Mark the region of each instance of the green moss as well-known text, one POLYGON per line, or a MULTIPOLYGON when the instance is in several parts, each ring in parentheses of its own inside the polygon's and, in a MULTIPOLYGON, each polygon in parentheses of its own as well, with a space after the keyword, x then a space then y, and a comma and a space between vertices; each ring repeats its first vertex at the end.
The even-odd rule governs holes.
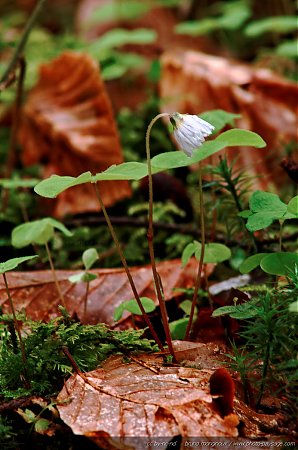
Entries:
POLYGON ((119 353, 128 355, 132 352, 150 352, 156 349, 152 342, 142 337, 144 331, 131 330, 119 331, 110 330, 105 324, 85 325, 72 321, 66 316, 53 319, 48 323, 36 322, 29 320, 24 320, 22 329, 27 331, 24 340, 27 361, 26 373, 31 386, 25 389, 22 381, 23 365, 21 355, 13 341, 13 337, 9 330, 11 319, 7 315, 2 317, 0 349, 2 362, 0 366, 0 386, 2 393, 2 399, 14 398, 30 394, 45 395, 53 395, 62 387, 65 376, 73 373, 73 367, 62 349, 66 347, 81 371, 89 371, 95 369, 107 358, 111 355, 119 353))

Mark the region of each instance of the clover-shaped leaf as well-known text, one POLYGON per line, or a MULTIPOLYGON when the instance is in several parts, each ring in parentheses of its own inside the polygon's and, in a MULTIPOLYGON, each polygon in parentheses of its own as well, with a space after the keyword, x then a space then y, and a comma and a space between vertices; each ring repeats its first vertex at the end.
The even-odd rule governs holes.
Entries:
MULTIPOLYGON (((228 146, 250 146, 260 148, 267 146, 264 140, 257 134, 248 130, 236 129, 231 129, 217 136, 214 140, 203 143, 199 150, 195 151, 194 155, 190 158, 182 152, 170 152, 162 153, 152 158, 152 173, 157 173, 164 170, 188 166, 203 160, 228 146)), ((139 180, 148 175, 148 169, 146 163, 134 162, 126 162, 121 164, 111 166, 107 169, 93 176, 92 177, 91 172, 86 172, 77 177, 62 176, 54 175, 47 179, 42 181, 35 186, 35 192, 43 197, 54 198, 68 188, 82 184, 92 182, 114 180, 139 180)), ((235 115, 228 113, 219 110, 208 113, 215 115, 215 125, 219 127, 227 123, 231 123, 235 115)))
POLYGON ((9 259, 9 260, 0 263, 0 274, 1 274, 5 273, 14 269, 24 262, 32 259, 38 257, 38 255, 33 255, 31 256, 27 256, 9 259))
POLYGON ((240 320, 249 319, 259 314, 259 311, 255 304, 251 301, 252 302, 247 302, 243 304, 231 306, 225 306, 218 308, 212 313, 212 317, 217 317, 225 315, 229 315, 232 318, 240 320))
POLYGON ((281 276, 289 276, 294 273, 298 270, 298 254, 290 252, 278 252, 269 254, 262 259, 260 263, 262 270, 269 274, 281 276))
MULTIPOLYGON (((116 308, 115 307, 114 316, 114 320, 116 321, 120 320, 124 312, 124 311, 128 311, 134 314, 138 315, 142 315, 142 312, 135 299, 131 299, 123 302, 116 308)), ((150 313, 156 309, 156 306, 153 300, 147 297, 141 297, 140 300, 143 306, 146 313, 150 313)))
MULTIPOLYGON (((204 258, 204 263, 219 263, 225 261, 231 257, 231 252, 229 248, 223 244, 217 243, 210 243, 205 245, 204 258)), ((182 254, 182 266, 184 267, 188 262, 191 256, 195 255, 196 259, 199 260, 201 252, 201 243, 197 241, 192 242, 194 243, 189 243, 185 248, 182 254)))
POLYGON ((86 250, 85 250, 82 256, 83 263, 84 265, 86 270, 89 270, 93 265, 98 258, 99 257, 96 249, 94 248, 90 248, 86 250))
POLYGON ((260 253, 250 256, 243 261, 239 268, 240 272, 244 274, 248 273, 253 270, 257 267, 260 266, 263 271, 269 274, 283 276, 288 276, 295 272, 298 268, 298 254, 290 252, 277 252, 275 253, 260 253))
POLYGON ((91 182, 92 176, 91 172, 86 172, 77 177, 53 175, 47 179, 43 180, 35 186, 34 191, 39 195, 43 197, 49 198, 53 198, 55 197, 67 189, 74 186, 89 182, 91 182))
POLYGON ((272 224, 274 220, 283 220, 288 219, 293 217, 292 213, 287 212, 288 208, 286 204, 280 200, 280 198, 275 194, 263 191, 257 190, 252 195, 249 202, 250 210, 245 210, 239 213, 239 216, 247 219, 246 228, 252 232, 260 230, 268 227, 272 224))
POLYGON ((81 272, 73 275, 68 278, 68 279, 70 282, 75 284, 80 282, 89 283, 98 277, 96 276, 98 275, 88 272, 81 272))
POLYGON ((243 261, 239 267, 239 269, 240 273, 245 274, 249 273, 250 272, 260 265, 261 262, 264 257, 268 255, 268 253, 258 253, 254 255, 252 255, 250 256, 243 261))
POLYGON ((287 213, 293 214, 297 219, 298 217, 298 196, 294 196, 289 202, 287 208, 287 213))
POLYGON ((98 254, 97 250, 94 248, 89 248, 83 252, 82 258, 84 266, 86 270, 77 274, 75 274, 69 277, 68 280, 73 283, 83 282, 85 283, 89 283, 98 277, 97 276, 97 275, 93 273, 88 272, 88 271, 99 257, 98 254))
POLYGON ((17 248, 21 248, 34 243, 42 245, 46 244, 54 235, 54 229, 57 229, 67 236, 72 236, 72 233, 60 222, 54 219, 48 217, 42 219, 25 223, 18 226, 13 229, 12 234, 12 245, 17 248))
POLYGON ((211 156, 226 147, 233 146, 250 146, 258 148, 266 147, 266 144, 262 138, 257 134, 247 130, 237 129, 233 129, 222 133, 213 140, 203 143, 198 150, 195 150, 193 156, 190 158, 182 152, 176 152, 178 151, 162 153, 152 158, 152 166, 164 170, 187 166, 201 161, 211 156))

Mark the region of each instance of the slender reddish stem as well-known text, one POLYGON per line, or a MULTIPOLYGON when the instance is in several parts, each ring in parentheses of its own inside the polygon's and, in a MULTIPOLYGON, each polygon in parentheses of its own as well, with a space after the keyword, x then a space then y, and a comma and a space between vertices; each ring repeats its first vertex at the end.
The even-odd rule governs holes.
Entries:
POLYGON ((164 352, 164 348, 143 306, 140 299, 139 295, 132 277, 123 252, 112 224, 103 202, 97 183, 95 183, 95 190, 98 201, 107 223, 110 232, 115 244, 122 263, 132 290, 136 301, 139 307, 153 337, 160 350, 164 352))
POLYGON ((86 287, 84 299, 84 307, 83 318, 84 322, 86 322, 87 312, 87 306, 89 290, 90 283, 88 280, 86 283, 86 287))
POLYGON ((45 243, 45 246, 49 262, 55 285, 60 299, 63 307, 66 309, 66 306, 64 298, 62 293, 60 287, 56 274, 56 273, 51 255, 50 249, 49 248, 48 243, 45 243))
POLYGON ((188 340, 189 338, 194 316, 195 309, 197 302, 198 296, 198 292, 201 286, 202 274, 204 262, 205 246, 205 231, 204 208, 203 200, 202 177, 202 170, 200 162, 198 171, 199 179, 199 190, 200 212, 200 216, 201 238, 201 250, 198 269, 196 278, 195 283, 194 292, 189 319, 185 335, 185 340, 188 340))
POLYGON ((169 116, 169 113, 162 113, 153 118, 149 125, 147 129, 146 136, 146 151, 148 171, 149 199, 148 222, 148 231, 147 233, 149 252, 157 298, 158 298, 161 314, 163 324, 166 337, 167 344, 169 348, 169 351, 173 358, 173 362, 177 362, 173 346, 170 332, 165 300, 163 294, 161 282, 159 275, 157 271, 154 253, 154 247, 153 242, 154 238, 153 221, 153 190, 152 171, 150 151, 150 135, 152 127, 158 119, 165 116, 169 116))

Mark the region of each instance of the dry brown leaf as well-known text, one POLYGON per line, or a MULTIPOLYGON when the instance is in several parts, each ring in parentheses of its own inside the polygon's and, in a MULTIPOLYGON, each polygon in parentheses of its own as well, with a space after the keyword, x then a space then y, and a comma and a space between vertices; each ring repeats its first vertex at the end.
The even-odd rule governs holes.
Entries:
MULTIPOLYGON (((54 173, 60 175, 77 176, 81 173, 90 170, 93 174, 102 171, 111 165, 121 163, 123 159, 116 127, 112 112, 112 108, 99 72, 98 63, 86 54, 75 53, 69 51, 48 63, 41 66, 39 81, 29 94, 23 110, 22 121, 19 134, 19 139, 23 149, 22 157, 25 165, 40 163, 44 164, 44 176, 47 177, 54 173)), ((59 216, 69 213, 78 213, 99 210, 98 204, 91 185, 87 184, 75 187, 61 194, 56 201, 54 215, 59 216)), ((108 206, 123 198, 130 196, 131 191, 127 181, 105 181, 100 184, 100 188, 104 203, 108 206)))
POLYGON ((178 367, 162 367, 162 357, 156 355, 142 355, 140 363, 136 361, 125 364, 122 357, 114 356, 108 359, 104 364, 102 368, 85 374, 76 374, 68 380, 58 397, 58 410, 63 421, 70 426, 74 433, 90 437, 105 448, 105 439, 110 446, 114 441, 108 438, 119 437, 124 448, 143 448, 141 447, 125 447, 131 437, 163 437, 168 443, 174 436, 227 437, 234 437, 238 436, 237 426, 238 422, 236 415, 233 422, 228 415, 224 420, 214 411, 212 404, 212 398, 209 394, 208 382, 212 371, 178 367), (146 362, 148 367, 144 366, 146 362))
POLYGON ((279 164, 282 158, 285 145, 297 139, 297 87, 294 82, 289 81, 275 75, 269 70, 263 69, 257 69, 223 58, 192 51, 180 52, 165 52, 161 59, 162 65, 162 75, 160 83, 160 95, 162 99, 162 110, 169 113, 177 111, 183 113, 198 114, 206 110, 219 109, 241 114, 242 118, 237 121, 237 127, 251 130, 260 134, 267 143, 267 147, 261 151, 245 148, 232 148, 228 149, 228 155, 231 160, 237 157, 237 163, 239 167, 252 175, 263 176, 255 181, 261 189, 266 189, 270 183, 278 185, 285 179, 285 175, 279 164))
MULTIPOLYGON (((27 316, 35 320, 42 320, 46 321, 58 314, 57 306, 61 303, 53 279, 51 271, 37 271, 33 272, 11 272, 6 275, 16 310, 25 310, 27 316)), ((100 269, 91 271, 99 276, 91 282, 88 297, 86 322, 92 324, 99 323, 114 324, 113 315, 115 308, 125 300, 134 298, 124 269, 100 269)), ((173 289, 179 287, 190 287, 194 285, 197 267, 196 261, 192 260, 185 268, 181 268, 181 260, 173 260, 160 263, 156 266, 163 281, 165 299, 168 300, 178 295, 173 289)), ((72 275, 79 272, 69 271, 57 271, 57 276, 65 301, 68 312, 71 316, 76 315, 82 322, 84 318, 84 300, 86 288, 86 283, 73 284, 67 279, 72 275)), ((152 279, 152 270, 150 266, 131 268, 131 273, 140 296, 144 296, 154 299, 157 303, 154 286, 152 279)), ((4 282, 0 279, 0 304, 6 312, 9 307, 4 282)), ((208 263, 205 271, 210 274, 214 266, 208 263)), ((129 317, 130 313, 124 313, 124 317, 129 317)))

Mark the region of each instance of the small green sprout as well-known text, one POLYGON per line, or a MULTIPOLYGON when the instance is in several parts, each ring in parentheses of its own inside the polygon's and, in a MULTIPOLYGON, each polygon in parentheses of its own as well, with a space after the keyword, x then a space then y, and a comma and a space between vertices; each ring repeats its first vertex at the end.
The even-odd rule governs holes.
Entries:
POLYGON ((85 271, 76 274, 69 277, 69 281, 73 283, 77 283, 82 282, 86 283, 86 289, 84 299, 84 307, 83 320, 86 321, 87 307, 88 298, 90 282, 97 278, 97 275, 88 271, 93 265, 99 257, 96 248, 89 248, 83 252, 82 259, 85 269, 85 271))
POLYGON ((281 223, 285 220, 298 218, 298 196, 291 199, 288 205, 281 201, 278 195, 263 191, 257 190, 252 195, 249 202, 250 209, 242 211, 238 215, 248 220, 246 226, 249 231, 254 232, 269 227, 275 220, 279 220, 281 223))
MULTIPOLYGON (((133 315, 142 315, 142 312, 140 308, 135 299, 131 299, 129 300, 123 301, 119 306, 115 308, 114 315, 114 319, 115 321, 119 321, 123 315, 124 311, 128 311, 133 315)), ((145 297, 141 297, 140 300, 146 313, 148 313, 153 312, 156 308, 156 306, 153 300, 149 298, 145 297)))
POLYGON ((65 307, 65 302, 57 278, 48 242, 54 237, 54 230, 57 229, 67 236, 72 236, 72 233, 61 223, 54 219, 48 217, 40 220, 33 221, 22 224, 14 228, 12 232, 12 245, 17 248, 22 248, 28 245, 32 245, 36 244, 45 246, 50 266, 59 297, 64 307, 65 307))
MULTIPOLYGON (((231 257, 231 252, 229 248, 223 244, 217 243, 211 243, 205 245, 204 258, 204 264, 209 263, 219 263, 225 261, 231 257)), ((182 255, 182 262, 183 268, 189 262, 190 258, 194 255, 198 261, 200 259, 201 251, 202 246, 200 242, 196 241, 192 241, 194 242, 188 244, 185 248, 182 255)))
MULTIPOLYGON (((189 321, 189 317, 191 312, 192 303, 191 300, 184 300, 184 301, 180 303, 179 308, 182 309, 185 314, 184 317, 181 318, 171 322, 170 323, 169 325, 172 338, 172 339, 177 340, 183 340, 185 335, 186 329, 189 321)), ((198 309, 196 306, 195 309, 193 316, 193 320, 195 321, 197 317, 198 313, 198 309)))

